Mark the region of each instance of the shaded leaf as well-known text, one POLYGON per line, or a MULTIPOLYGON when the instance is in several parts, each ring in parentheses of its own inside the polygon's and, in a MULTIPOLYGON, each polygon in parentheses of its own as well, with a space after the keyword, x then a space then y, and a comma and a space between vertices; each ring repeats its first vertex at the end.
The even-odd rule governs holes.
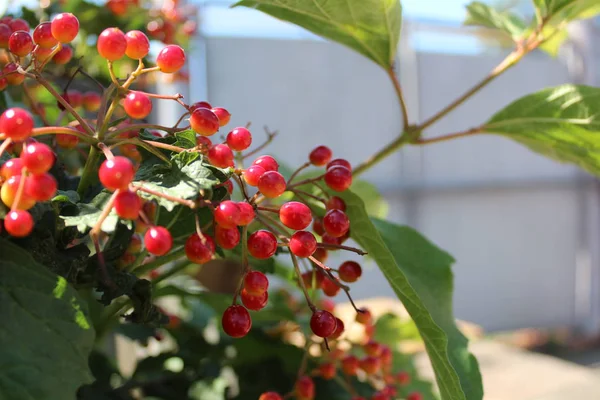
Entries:
POLYGON ((491 6, 478 1, 476 1, 467 5, 467 17, 464 23, 465 25, 478 26, 500 30, 514 39, 520 38, 523 34, 528 24, 518 16, 509 11, 499 11, 491 6))
POLYGON ((585 19, 594 17, 600 13, 600 3, 596 0, 533 0, 535 5, 539 12, 544 17, 550 17, 549 22, 553 24, 557 24, 566 21, 571 21, 577 19, 585 19))
POLYGON ((233 6, 243 6, 259 10, 279 19, 296 24, 318 35, 349 47, 385 68, 391 67, 394 61, 400 35, 402 12, 401 3, 397 0, 315 0, 311 1, 301 0, 240 0, 233 6))

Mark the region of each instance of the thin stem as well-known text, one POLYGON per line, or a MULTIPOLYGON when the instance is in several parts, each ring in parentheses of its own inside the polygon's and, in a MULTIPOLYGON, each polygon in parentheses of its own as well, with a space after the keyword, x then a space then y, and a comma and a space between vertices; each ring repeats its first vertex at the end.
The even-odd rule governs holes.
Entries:
POLYGON ((179 153, 186 151, 186 149, 177 146, 169 145, 168 144, 159 142, 146 140, 142 140, 142 142, 149 144, 155 147, 164 149, 172 151, 179 153))
POLYGON ((484 127, 476 127, 465 131, 448 134, 432 138, 419 138, 414 144, 423 145, 437 143, 457 138, 471 136, 482 132, 484 127))
POLYGON ((325 175, 326 174, 323 174, 316 177, 303 180, 287 186, 286 190, 291 190, 296 187, 308 184, 313 182, 317 182, 323 179, 325 175))
POLYGON ((113 65, 112 61, 107 61, 108 69, 109 73, 112 83, 118 87, 119 86, 120 86, 117 78, 114 72, 113 65))
POLYGON ((310 166, 311 164, 310 162, 306 162, 297 169, 291 176, 288 181, 288 184, 290 184, 297 175, 304 169, 310 166))
POLYGON ((297 195, 304 195, 314 199, 323 203, 324 204, 328 203, 327 202, 326 200, 320 197, 299 189, 295 189, 291 191, 297 195))
POLYGON ((155 129, 163 131, 169 133, 173 133, 179 131, 179 129, 166 127, 161 125, 141 123, 142 124, 133 124, 125 126, 126 127, 116 129, 109 131, 109 135, 111 138, 117 136, 122 133, 132 131, 138 131, 144 129, 155 129))
POLYGON ((11 209, 11 211, 15 211, 17 210, 21 200, 24 190, 26 180, 27 176, 27 170, 28 169, 24 168, 22 170, 21 177, 13 202, 11 209))
POLYGON ((341 386, 352 396, 358 396, 358 394, 354 388, 352 387, 350 383, 345 381, 343 378, 336 374, 334 378, 335 381, 341 386))
POLYGON ((255 149, 244 155, 243 154, 242 160, 246 159, 254 155, 259 152, 271 143, 278 133, 278 131, 269 131, 268 127, 266 125, 264 128, 265 132, 267 135, 267 139, 265 142, 255 149))
POLYGON ((265 207, 259 206, 255 209, 262 211, 266 211, 274 213, 279 214, 279 210, 278 208, 270 207, 265 207))
POLYGON ((31 136, 51 135, 60 134, 65 134, 75 136, 92 145, 96 145, 98 142, 98 140, 88 135, 77 130, 66 127, 50 126, 46 126, 48 127, 34 128, 32 132, 31 136))
POLYGON ((317 247, 326 249, 337 250, 343 250, 350 251, 362 256, 369 254, 360 249, 348 246, 332 244, 324 243, 319 243, 318 242, 317 247))
POLYGON ((409 129, 409 119, 406 104, 401 86, 393 66, 392 65, 387 71, 390 78, 392 82, 400 105, 403 121, 403 130, 406 131, 409 129))
POLYGON ((103 210, 93 228, 92 229, 91 234, 97 235, 101 232, 101 228, 104 221, 108 216, 113 207, 116 198, 120 192, 120 189, 116 189, 108 201, 105 205, 103 210))
POLYGON ((6 138, 0 145, 0 156, 2 155, 11 144, 12 143, 12 139, 10 138, 6 138))
POLYGON ((103 143, 99 143, 98 146, 98 147, 104 154, 106 159, 109 160, 113 160, 114 158, 114 156, 110 149, 103 143))
POLYGON ((309 308, 310 308, 313 313, 317 310, 315 306, 312 302, 309 295, 306 287, 302 278, 302 274, 299 267, 298 261, 296 257, 293 253, 290 253, 290 254, 299 283, 299 285, 301 288, 309 308))
POLYGON ((165 194, 145 187, 141 185, 133 185, 134 189, 159 197, 161 197, 172 202, 178 203, 188 207, 192 209, 196 209, 196 203, 191 200, 182 199, 174 196, 165 194))
POLYGON ((411 141, 410 136, 406 131, 394 140, 386 145, 377 152, 371 156, 366 160, 360 164, 353 168, 352 173, 355 177, 359 175, 367 170, 384 159, 388 156, 394 153, 399 149, 411 141))
POLYGON ((245 185, 241 178, 235 172, 232 176, 237 183, 241 190, 243 195, 246 200, 246 201, 250 203, 250 199, 247 193, 245 185))

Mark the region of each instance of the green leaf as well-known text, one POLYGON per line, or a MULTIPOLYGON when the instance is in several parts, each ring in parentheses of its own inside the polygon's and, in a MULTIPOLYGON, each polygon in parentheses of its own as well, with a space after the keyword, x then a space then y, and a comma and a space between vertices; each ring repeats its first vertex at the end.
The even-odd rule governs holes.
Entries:
MULTIPOLYGON (((350 189, 363 200, 366 209, 370 216, 380 218, 384 218, 388 215, 389 209, 389 204, 381 194, 375 185, 363 180, 355 180, 352 184, 350 189)), ((332 190, 329 194, 336 195, 332 190)))
MULTIPOLYGON (((79 212, 75 215, 61 216, 64 221, 65 226, 75 226, 82 233, 86 233, 89 229, 93 228, 98 221, 103 210, 106 204, 112 195, 109 191, 103 190, 93 199, 91 203, 78 203, 79 212)), ((102 231, 108 233, 112 233, 116 228, 119 222, 119 218, 113 209, 102 224, 102 231)), ((131 221, 127 221, 127 226, 131 225, 131 221)))
POLYGON ((534 0, 534 4, 539 13, 544 17, 550 17, 548 23, 557 24, 566 21, 571 21, 577 19, 585 19, 594 17, 600 13, 600 3, 596 0, 534 0))
POLYGON ((193 148, 197 146, 196 133, 191 129, 186 130, 175 133, 176 140, 175 145, 184 148, 188 149, 193 148))
POLYGON ((43 266, 34 261, 26 251, 6 240, 0 239, 0 317, 4 322, 0 328, 0 346, 2 350, 2 358, 3 372, 0 376, 0 398, 8 400, 69 399, 74 400, 76 391, 80 385, 91 382, 92 378, 88 366, 88 357, 92 348, 95 334, 88 319, 86 303, 82 301, 76 291, 69 286, 65 279, 50 272, 43 266))
POLYGON ((383 344, 393 347, 400 341, 405 340, 421 340, 418 330, 413 320, 407 318, 403 319, 396 315, 391 313, 386 313, 377 319, 375 326, 375 332, 374 339, 383 344))
POLYGON ((600 88, 572 85, 563 85, 552 88, 548 88, 521 98, 512 103, 492 117, 483 127, 483 131, 502 135, 517 141, 538 153, 562 162, 573 163, 593 174, 600 175, 600 88))
POLYGON ((351 221, 351 236, 376 262, 397 295, 414 321, 423 339, 433 367, 442 398, 446 400, 480 400, 483 396, 481 378, 476 359, 468 352, 466 339, 456 327, 452 306, 453 277, 450 267, 454 260, 450 255, 438 248, 414 230, 405 226, 400 226, 381 220, 369 218, 361 199, 349 190, 339 194, 346 202, 348 215, 351 221))
POLYGON ((385 68, 390 68, 394 62, 400 34, 402 15, 400 0, 242 0, 237 2, 234 6, 244 6, 262 11, 276 18, 296 24, 318 35, 349 47, 385 68))
POLYGON ((520 17, 508 11, 500 11, 488 5, 478 1, 476 1, 467 5, 467 17, 464 23, 465 25, 480 26, 488 28, 497 29, 507 34, 513 39, 517 39, 521 37, 526 29, 527 25, 520 17))
POLYGON ((542 43, 538 48, 553 57, 557 57, 558 52, 562 45, 569 37, 567 29, 562 29, 556 32, 554 32, 556 28, 554 27, 547 26, 543 29, 542 33, 544 37, 549 38, 542 43))

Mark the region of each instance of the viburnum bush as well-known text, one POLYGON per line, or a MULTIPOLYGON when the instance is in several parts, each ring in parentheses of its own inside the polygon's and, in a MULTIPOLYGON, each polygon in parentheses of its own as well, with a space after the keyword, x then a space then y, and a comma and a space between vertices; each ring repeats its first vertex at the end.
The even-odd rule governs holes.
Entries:
MULTIPOLYGON (((469 4, 469 24, 495 28, 514 42, 515 48, 500 65, 471 90, 422 123, 412 123, 394 67, 401 20, 401 4, 394 0, 354 0, 351 14, 343 1, 292 1, 285 7, 263 0, 242 0, 238 5, 252 7, 349 46, 385 68, 398 95, 404 128, 397 138, 358 166, 336 155, 336 149, 317 144, 295 170, 265 151, 276 134, 266 129, 266 136, 251 134, 252 125, 233 127, 227 106, 188 101, 179 94, 152 94, 148 77, 180 74, 186 63, 186 51, 176 43, 176 29, 192 34, 188 18, 174 2, 142 16, 151 38, 142 30, 107 24, 96 35, 86 34, 79 15, 45 6, 47 18, 34 24, 13 15, 0 18, 2 112, 0 116, 0 219, 0 312, 5 322, 0 338, 6 372, 0 379, 0 394, 7 399, 204 399, 231 398, 269 400, 285 399, 416 400, 437 398, 429 383, 420 379, 409 354, 403 353, 399 342, 413 337, 423 342, 436 376, 437 390, 442 399, 482 399, 483 391, 478 367, 453 319, 451 257, 412 229, 377 218, 381 198, 357 176, 405 145, 425 145, 455 138, 486 133, 502 134, 561 161, 573 162, 598 175, 600 89, 569 84, 522 97, 479 126, 432 138, 423 137, 424 131, 535 49, 551 51, 567 22, 600 12, 595 3, 535 1, 536 18, 529 22, 477 2, 469 4), (365 274, 360 257, 367 255, 378 265, 413 320, 357 306, 351 296, 351 286, 365 274), (118 333, 146 347, 131 373, 122 372, 105 345, 118 333), (181 113, 175 125, 165 126, 154 119, 153 108, 159 102, 177 102, 181 113), (354 312, 350 319, 328 298, 345 293, 354 312), (100 60, 106 75, 87 72, 89 51, 100 60), (157 54, 150 54, 152 38, 163 41, 157 54), (70 90, 71 85, 90 85, 87 91, 70 90), (157 18, 163 19, 162 31, 153 28, 157 18), (226 274, 215 282, 206 279, 210 275, 226 274), (87 55, 77 59, 80 48, 87 55)), ((109 1, 105 8, 80 1, 58 4, 68 10, 77 6, 91 25, 94 15, 108 11, 123 20, 142 7, 137 1, 109 1)))

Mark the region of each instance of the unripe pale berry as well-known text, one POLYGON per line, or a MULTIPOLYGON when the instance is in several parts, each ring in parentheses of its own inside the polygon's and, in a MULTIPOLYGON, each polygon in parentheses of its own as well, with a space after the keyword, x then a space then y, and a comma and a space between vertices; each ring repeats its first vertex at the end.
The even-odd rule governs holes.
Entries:
MULTIPOLYGON (((22 177, 21 175, 16 175, 11 177, 1 186, 0 191, 0 198, 4 204, 8 207, 12 208, 14 204, 18 190, 22 177)), ((34 199, 30 197, 24 192, 21 196, 17 209, 20 210, 27 210, 33 207, 36 203, 34 199)))
POLYGON ((147 36, 142 32, 138 30, 134 30, 127 32, 125 36, 127 41, 126 54, 129 58, 136 59, 141 59, 145 57, 148 53, 150 44, 147 36))
POLYGON ((51 26, 51 30, 52 34, 56 40, 62 43, 68 43, 72 41, 77 35, 79 31, 79 21, 73 14, 69 13, 61 13, 56 16, 52 21, 51 26))
POLYGON ((115 61, 123 57, 125 54, 127 46, 127 41, 124 33, 120 29, 112 27, 114 28, 108 28, 101 32, 97 41, 97 49, 99 54, 104 58, 110 61, 115 61))
POLYGON ((176 45, 169 45, 162 49, 158 55, 156 61, 156 63, 162 73, 173 73, 178 71, 182 68, 185 63, 185 59, 186 59, 184 50, 180 47, 176 45))

